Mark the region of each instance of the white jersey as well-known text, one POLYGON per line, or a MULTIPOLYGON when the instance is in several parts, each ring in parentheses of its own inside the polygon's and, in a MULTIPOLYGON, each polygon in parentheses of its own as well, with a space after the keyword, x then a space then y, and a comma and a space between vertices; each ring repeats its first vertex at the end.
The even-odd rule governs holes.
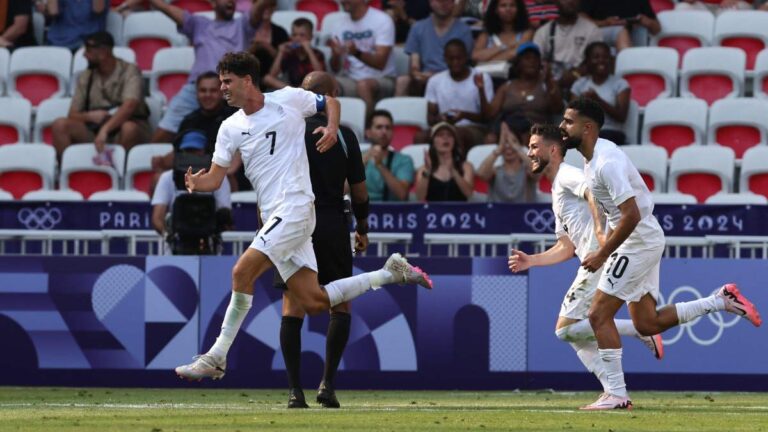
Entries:
POLYGON ((264 107, 249 116, 241 109, 224 121, 219 130, 212 162, 223 167, 228 167, 236 150, 240 151, 247 177, 254 187, 263 221, 267 221, 272 213, 279 207, 311 206, 314 200, 310 178, 305 141, 305 123, 304 118, 315 114, 320 106, 325 102, 324 97, 302 89, 287 87, 280 90, 265 94, 264 107))
POLYGON ((631 162, 626 154, 613 142, 599 138, 594 148, 592 159, 585 163, 584 172, 591 192, 601 209, 607 215, 609 228, 615 229, 621 217, 621 213, 618 206, 630 198, 634 197, 641 216, 641 220, 622 246, 635 246, 664 244, 664 236, 663 231, 652 213, 654 207, 650 192, 635 166, 631 162))
POLYGON ((585 192, 588 188, 584 175, 580 169, 565 163, 561 163, 552 184, 552 207, 555 218, 555 231, 558 238, 567 236, 575 246, 575 253, 582 261, 588 253, 597 249, 598 244, 594 229, 594 223, 588 203, 584 197, 585 192))

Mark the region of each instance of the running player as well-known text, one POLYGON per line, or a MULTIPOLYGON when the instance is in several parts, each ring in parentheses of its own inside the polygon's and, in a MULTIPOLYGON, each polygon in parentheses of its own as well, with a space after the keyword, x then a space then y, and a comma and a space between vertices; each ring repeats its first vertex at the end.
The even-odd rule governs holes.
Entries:
POLYGON ((320 313, 373 289, 392 283, 418 284, 428 288, 432 285, 426 274, 419 269, 411 266, 398 253, 390 256, 383 269, 331 282, 322 287, 318 283, 317 266, 311 240, 315 225, 314 200, 304 139, 306 118, 323 110, 328 116, 328 125, 312 131, 323 135, 317 142, 317 151, 325 152, 336 143, 340 114, 339 102, 333 98, 289 87, 264 95, 259 89, 259 62, 253 55, 245 52, 225 54, 217 66, 226 102, 241 109, 224 121, 220 127, 210 170, 203 169, 193 174, 190 167, 185 178, 188 191, 211 191, 217 189, 225 177, 235 152, 240 151, 247 176, 257 193, 260 213, 264 223, 248 249, 239 258, 232 271, 232 293, 219 336, 208 352, 196 357, 193 363, 177 367, 175 372, 183 378, 194 380, 205 378, 219 379, 225 374, 227 353, 251 305, 255 280, 273 265, 287 284, 289 296, 309 314, 320 313))
POLYGON ((579 98, 569 104, 560 127, 566 148, 578 150, 585 158, 585 177, 596 206, 606 215, 610 231, 602 245, 582 259, 582 266, 590 272, 596 272, 611 258, 600 275, 598 286, 589 314, 590 322, 595 333, 609 388, 597 401, 582 408, 588 410, 631 409, 632 403, 627 392, 621 363, 622 355, 621 341, 613 318, 623 304, 627 303, 630 315, 637 330, 644 335, 656 335, 670 328, 690 321, 702 315, 718 311, 725 311, 739 315, 758 327, 762 321, 754 305, 743 296, 735 284, 727 284, 719 288, 710 296, 697 300, 669 305, 657 310, 660 263, 665 244, 664 234, 654 215, 651 195, 639 173, 624 152, 613 142, 598 137, 604 121, 604 113, 598 103, 589 99, 579 98))
MULTIPOLYGON (((512 250, 509 259, 509 269, 516 273, 532 267, 553 265, 568 260, 575 255, 583 260, 590 251, 597 250, 598 238, 595 233, 595 226, 588 202, 590 195, 581 170, 563 162, 566 151, 559 128, 555 125, 537 124, 531 128, 528 155, 533 173, 542 173, 552 183, 552 207, 555 217, 555 230, 558 240, 554 246, 541 254, 530 255, 518 250, 512 250)), ((576 276, 564 298, 556 325, 556 337, 565 342, 569 342, 586 368, 596 376, 601 383, 605 393, 609 390, 605 370, 599 355, 597 343, 588 319, 588 312, 597 287, 600 273, 591 273, 580 267, 576 276)), ((639 334, 630 320, 616 318, 615 323, 620 335, 636 337, 642 341, 659 360, 664 356, 661 335, 643 336, 639 334)), ((599 233, 602 225, 597 225, 599 233)))

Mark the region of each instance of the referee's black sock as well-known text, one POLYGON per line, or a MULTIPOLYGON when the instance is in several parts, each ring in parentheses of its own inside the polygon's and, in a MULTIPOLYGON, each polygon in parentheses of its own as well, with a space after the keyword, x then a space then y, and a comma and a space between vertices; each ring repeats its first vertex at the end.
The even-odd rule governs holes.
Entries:
POLYGON ((289 388, 301 388, 300 371, 301 343, 301 330, 303 323, 303 318, 287 316, 283 316, 280 329, 280 343, 288 377, 289 388))
POLYGON ((349 337, 351 318, 350 314, 342 312, 332 312, 327 332, 326 349, 326 359, 323 378, 323 382, 327 385, 333 388, 333 384, 336 372, 341 359, 349 337))

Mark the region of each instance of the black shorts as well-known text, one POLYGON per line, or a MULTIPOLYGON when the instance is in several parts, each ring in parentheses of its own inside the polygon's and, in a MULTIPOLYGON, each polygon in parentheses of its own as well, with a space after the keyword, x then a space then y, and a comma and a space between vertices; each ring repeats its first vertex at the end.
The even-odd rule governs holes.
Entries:
MULTIPOLYGON (((345 214, 340 211, 325 211, 318 209, 316 215, 317 222, 312 238, 313 246, 318 267, 318 279, 320 284, 324 285, 335 280, 352 276, 352 249, 350 239, 350 233, 345 214)), ((287 286, 276 271, 273 283, 275 288, 286 290, 287 286)))

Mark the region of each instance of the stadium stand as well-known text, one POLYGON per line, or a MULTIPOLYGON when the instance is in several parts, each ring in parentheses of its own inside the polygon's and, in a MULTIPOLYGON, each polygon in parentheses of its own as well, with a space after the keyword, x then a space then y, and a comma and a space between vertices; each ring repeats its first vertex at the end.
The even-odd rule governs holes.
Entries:
POLYGON ((719 14, 715 22, 713 40, 715 45, 741 49, 746 55, 746 70, 748 77, 754 72, 757 54, 768 46, 768 12, 756 11, 727 11, 719 14))
POLYGON ((724 193, 720 192, 707 198, 705 202, 706 204, 721 205, 764 205, 768 204, 768 199, 764 196, 748 192, 734 193, 724 193))
POLYGON ((146 192, 135 190, 107 190, 105 191, 95 192, 88 197, 88 201, 110 201, 133 202, 150 202, 150 197, 146 192))
POLYGON ((150 189, 150 184, 154 173, 152 169, 151 160, 153 156, 161 156, 173 151, 173 145, 165 143, 148 143, 135 146, 128 152, 125 171, 125 190, 130 191, 134 190, 149 193, 150 189))
POLYGON ((425 98, 421 97, 393 97, 381 99, 376 105, 376 109, 382 109, 387 110, 392 114, 394 121, 394 132, 391 146, 396 150, 399 150, 405 146, 414 142, 414 136, 420 131, 429 127, 427 120, 427 102, 425 98))
POLYGON ((35 191, 29 192, 22 197, 22 201, 83 201, 84 199, 83 195, 79 192, 72 190, 39 190, 35 191))
POLYGON ((677 149, 670 159, 669 182, 668 191, 685 193, 695 196, 698 203, 704 203, 707 198, 719 192, 732 192, 732 186, 735 163, 735 154, 732 149, 720 146, 690 146, 677 149))
POLYGON ((159 49, 174 46, 183 46, 187 45, 186 37, 178 33, 175 23, 161 12, 157 11, 150 11, 146 12, 136 12, 129 15, 125 19, 123 29, 123 43, 134 50, 136 54, 136 64, 147 77, 151 71, 153 58, 159 49))
POLYGON ((646 108, 641 140, 642 144, 652 144, 664 148, 670 156, 679 148, 696 144, 703 144, 706 136, 707 116, 707 105, 703 100, 697 99, 670 98, 668 99, 658 99, 651 102, 646 108))
POLYGON ((622 50, 618 55, 616 61, 616 75, 625 79, 629 84, 632 90, 632 99, 637 102, 640 108, 644 109, 651 100, 658 98, 672 97, 676 94, 679 57, 677 51, 671 48, 659 47, 636 47, 622 50))
POLYGON ((621 147, 638 170, 646 184, 651 192, 662 192, 666 190, 667 167, 667 152, 662 148, 657 146, 647 145, 628 145, 621 147))
POLYGON ((168 103, 189 80, 189 75, 195 56, 193 47, 170 47, 158 50, 153 59, 149 82, 149 90, 151 95, 163 99, 164 103, 168 103))
POLYGON ((326 15, 339 11, 339 4, 334 0, 297 0, 295 7, 297 11, 304 11, 313 13, 316 17, 319 26, 315 27, 318 30, 322 30, 324 24, 323 20, 326 15))
POLYGON ((94 192, 111 189, 119 189, 125 161, 125 151, 123 147, 118 145, 107 145, 112 152, 113 167, 94 165, 93 159, 96 154, 95 146, 91 143, 85 144, 73 144, 66 148, 62 156, 61 171, 59 178, 60 189, 71 189, 81 193, 86 199, 94 192))
POLYGON ((53 97, 63 96, 67 94, 71 71, 72 57, 71 51, 63 47, 38 46, 36 47, 25 47, 14 50, 10 58, 8 86, 8 95, 16 97, 23 97, 30 101, 33 107, 37 107, 43 100, 53 97))
POLYGON ((720 47, 705 47, 688 50, 684 58, 680 78, 680 97, 693 97, 703 99, 710 105, 717 100, 728 97, 736 97, 744 95, 745 78, 746 54, 738 48, 720 47))
POLYGON ((743 192, 747 191, 768 197, 768 146, 757 146, 749 149, 743 154, 739 183, 739 191, 743 192))
POLYGON ((767 145, 768 127, 766 123, 768 116, 768 101, 752 98, 732 98, 717 100, 709 110, 709 120, 707 132, 707 143, 712 144, 717 144, 728 147, 734 150, 737 159, 741 159, 747 149, 759 145, 767 145))
POLYGON ((43 189, 53 189, 56 164, 56 152, 52 146, 45 144, 15 144, 0 147, 0 188, 12 194, 17 199, 21 199, 27 192, 43 189))
POLYGON ((358 140, 362 140, 364 136, 365 126, 365 111, 366 109, 365 104, 360 98, 352 97, 337 97, 338 100, 341 106, 341 123, 352 129, 358 137, 358 140))
POLYGON ((0 109, 0 146, 20 142, 24 142, 29 140, 28 136, 31 124, 32 108, 30 101, 26 99, 15 97, 2 97, 0 100, 0 105, 3 109, 0 109))
POLYGON ((71 98, 68 97, 64 98, 53 98, 43 101, 38 108, 33 128, 32 141, 37 142, 43 142, 49 144, 53 143, 51 127, 54 121, 58 118, 67 116, 71 105, 71 98))
POLYGON ((651 38, 651 45, 676 49, 679 55, 680 61, 679 66, 682 66, 682 59, 687 51, 694 48, 712 46, 715 19, 713 15, 706 11, 666 11, 661 13, 657 17, 661 25, 661 31, 651 38))

